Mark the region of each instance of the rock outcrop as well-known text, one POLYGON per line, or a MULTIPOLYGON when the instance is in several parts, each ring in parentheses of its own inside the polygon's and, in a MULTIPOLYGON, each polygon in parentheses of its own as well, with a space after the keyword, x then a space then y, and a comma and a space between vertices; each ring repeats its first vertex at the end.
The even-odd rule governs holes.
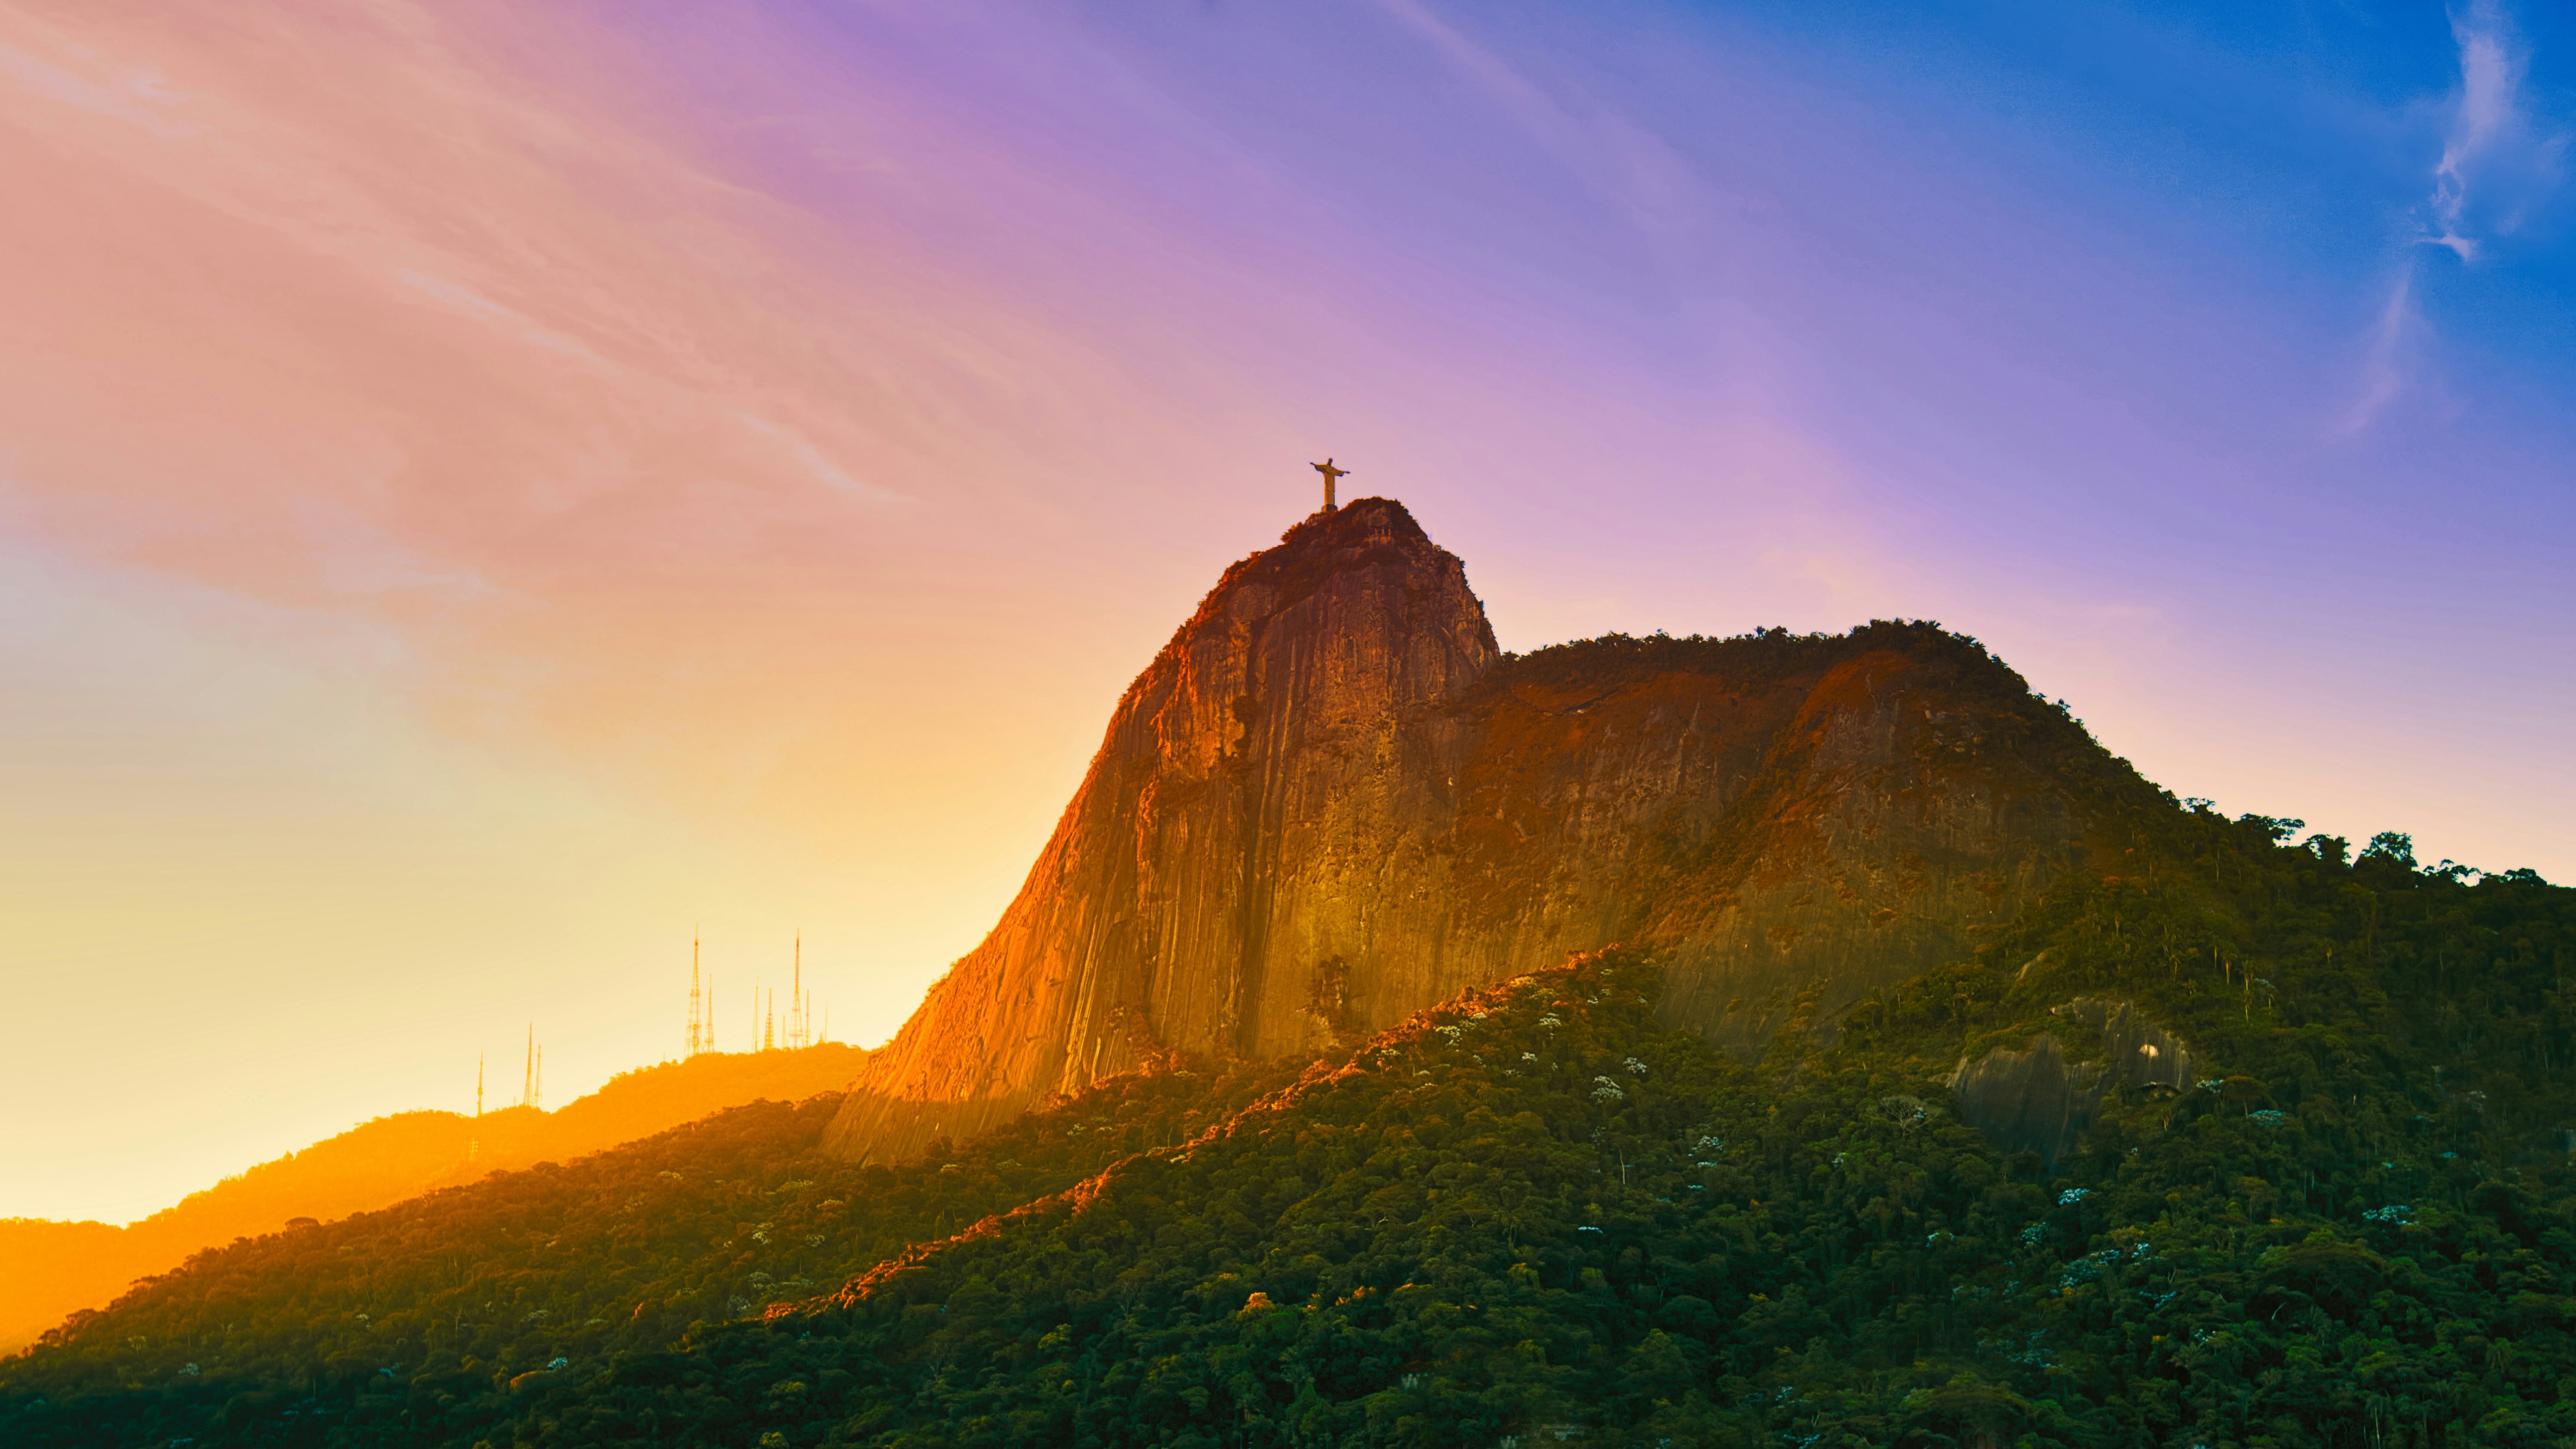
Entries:
POLYGON ((1505 658, 1457 559, 1434 545, 1398 503, 1368 498, 1301 522, 1275 547, 1233 566, 1121 700, 1094 764, 1004 919, 940 984, 888 1048, 872 1057, 831 1129, 829 1145, 851 1156, 896 1157, 995 1125, 1044 1095, 1184 1057, 1318 1055, 1464 989, 1616 940, 1653 948, 1666 967, 1669 1016, 1745 1048, 1965 949, 1964 932, 2012 914, 2033 891, 2085 857, 2087 821, 2146 787, 1976 644, 1927 625, 1880 624, 1832 638, 1771 631, 1727 640, 1611 638, 1505 658))
POLYGON ((2192 1056, 2184 1043, 2138 1014, 2129 1003, 2079 998, 2055 1009, 2057 1015, 2090 1027, 2100 1035, 2101 1059, 2075 1062, 2054 1033, 2039 1033, 2026 1049, 1994 1048, 1973 1063, 1963 1059, 1949 1081, 1962 1119, 2005 1152, 2031 1151, 2039 1155, 2045 1173, 2094 1124, 2106 1093, 2124 1085, 2180 1091, 2191 1082, 2192 1056))

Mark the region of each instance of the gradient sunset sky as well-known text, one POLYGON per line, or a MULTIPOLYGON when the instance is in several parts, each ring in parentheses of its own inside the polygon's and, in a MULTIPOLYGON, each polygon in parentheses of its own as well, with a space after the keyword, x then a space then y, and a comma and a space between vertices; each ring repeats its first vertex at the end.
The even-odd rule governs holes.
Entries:
POLYGON ((837 1037, 873 1045, 997 916, 1076 782, 1119 694, 1221 571, 1315 506, 1314 458, 1339 457, 1346 496, 1394 495, 1465 562, 1506 649, 1604 633, 1838 630, 1873 617, 1932 618, 1979 637, 2167 788, 2353 836, 2410 830, 2423 857, 2576 878, 2576 155, 2576 19, 2541 4, 2034 5, 1515 3, 861 3, 0 0, 0 988, 0 1215, 129 1217, 379 1112, 470 1105, 478 1049, 512 1091, 528 1024, 546 1044, 551 1102, 680 1048, 691 932, 703 934, 726 1045, 743 1045, 755 983, 785 987, 793 933, 837 1037))

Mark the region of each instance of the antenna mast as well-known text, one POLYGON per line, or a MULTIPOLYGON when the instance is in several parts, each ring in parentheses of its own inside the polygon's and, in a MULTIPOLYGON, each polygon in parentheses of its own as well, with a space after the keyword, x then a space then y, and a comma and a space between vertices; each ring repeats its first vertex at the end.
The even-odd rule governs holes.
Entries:
POLYGON ((700 970, 700 941, 693 932, 692 951, 692 974, 688 1012, 686 1056, 692 1057, 700 1053, 706 1043, 705 1039, 700 970))

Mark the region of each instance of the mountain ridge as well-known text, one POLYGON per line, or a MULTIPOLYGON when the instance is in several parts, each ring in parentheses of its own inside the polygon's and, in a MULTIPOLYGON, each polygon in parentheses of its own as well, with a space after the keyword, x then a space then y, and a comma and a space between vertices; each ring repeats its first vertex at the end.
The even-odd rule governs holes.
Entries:
POLYGON ((621 1072, 598 1090, 550 1111, 513 1106, 476 1116, 433 1109, 387 1115, 252 1167, 130 1225, 0 1218, 0 1355, 22 1347, 75 1311, 103 1307, 130 1282, 171 1270, 197 1251, 280 1230, 296 1220, 333 1220, 504 1171, 600 1151, 744 1102, 772 1096, 795 1100, 845 1086, 868 1054, 852 1045, 826 1043, 792 1052, 714 1053, 621 1072))
POLYGON ((2099 852, 2127 849, 2123 823, 2169 802, 1974 641, 1927 624, 1880 621, 1835 637, 1766 630, 1729 640, 1613 637, 1505 656, 1456 556, 1436 546, 1399 502, 1373 497, 1301 521, 1274 547, 1233 564, 1122 696, 1092 764, 1000 924, 949 972, 855 1084, 829 1140, 833 1151, 890 1160, 987 1129, 1043 1097, 1180 1054, 1312 1058, 1525 964, 1629 940, 1669 954, 1668 1019, 1743 1051, 1824 1019, 1868 989, 1940 960, 2099 852))

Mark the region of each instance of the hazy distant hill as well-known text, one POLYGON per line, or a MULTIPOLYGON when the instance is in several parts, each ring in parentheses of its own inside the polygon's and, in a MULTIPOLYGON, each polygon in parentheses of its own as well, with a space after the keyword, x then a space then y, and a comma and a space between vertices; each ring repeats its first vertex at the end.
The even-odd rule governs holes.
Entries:
POLYGON ((0 1218, 0 1354, 22 1347, 77 1309, 103 1307, 133 1280, 169 1270, 200 1249, 278 1230, 294 1218, 333 1220, 510 1168, 568 1159, 641 1138, 729 1107, 766 1098, 791 1102, 847 1086, 868 1053, 856 1047, 831 1042, 802 1050, 708 1055, 621 1073, 598 1091, 550 1112, 514 1107, 475 1117, 445 1111, 417 1111, 384 1117, 232 1177, 134 1225, 0 1218))

